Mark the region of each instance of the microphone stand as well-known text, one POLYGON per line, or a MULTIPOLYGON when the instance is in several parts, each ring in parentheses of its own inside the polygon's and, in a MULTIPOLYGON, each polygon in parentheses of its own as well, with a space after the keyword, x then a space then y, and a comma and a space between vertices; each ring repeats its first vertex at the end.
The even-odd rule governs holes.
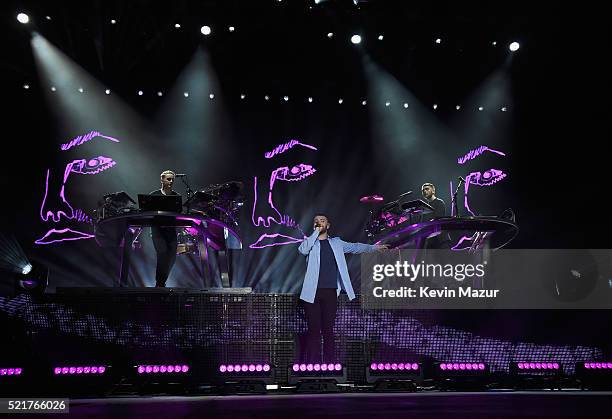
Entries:
POLYGON ((453 217, 459 217, 458 209, 457 196, 459 189, 464 182, 463 178, 459 178, 459 182, 452 196, 452 207, 453 217))
POLYGON ((187 206, 186 204, 187 209, 187 213, 190 213, 191 198, 193 197, 194 193, 194 192, 191 188, 187 180, 187 176, 180 176, 181 179, 186 188, 187 196, 187 206))

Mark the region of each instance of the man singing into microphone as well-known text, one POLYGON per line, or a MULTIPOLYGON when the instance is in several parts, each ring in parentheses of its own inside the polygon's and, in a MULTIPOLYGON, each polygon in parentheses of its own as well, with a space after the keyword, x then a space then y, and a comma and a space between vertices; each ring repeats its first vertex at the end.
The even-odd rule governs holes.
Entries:
MULTIPOLYGON (((157 254, 156 275, 156 287, 165 287, 166 281, 175 262, 177 249, 177 232, 175 227, 161 227, 153 226, 151 229, 153 243, 157 254)), ((180 195, 172 189, 175 176, 174 172, 170 170, 162 171, 160 176, 161 182, 161 189, 151 192, 150 195, 180 195)))
POLYGON ((324 215, 319 214, 314 217, 314 232, 300 244, 298 251, 307 257, 307 268, 300 297, 303 302, 308 329, 306 337, 306 356, 301 356, 305 361, 315 363, 320 362, 321 350, 321 336, 323 336, 323 362, 335 362, 335 344, 333 332, 337 307, 337 297, 343 289, 351 300, 356 297, 352 287, 344 254, 349 253, 357 254, 371 252, 386 249, 388 245, 372 245, 346 242, 337 237, 328 237, 330 225, 328 218, 324 215))

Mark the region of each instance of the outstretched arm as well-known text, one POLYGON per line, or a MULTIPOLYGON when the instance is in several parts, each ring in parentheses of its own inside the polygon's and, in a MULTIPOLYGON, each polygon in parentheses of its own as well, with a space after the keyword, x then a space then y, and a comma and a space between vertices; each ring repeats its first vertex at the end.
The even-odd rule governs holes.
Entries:
POLYGON ((353 243, 349 242, 341 241, 343 248, 343 253, 350 253, 355 254, 368 253, 388 249, 388 245, 371 245, 360 243, 353 243))
POLYGON ((299 245, 298 250, 302 255, 307 256, 308 256, 317 239, 319 235, 319 228, 315 228, 314 232, 308 237, 299 245))

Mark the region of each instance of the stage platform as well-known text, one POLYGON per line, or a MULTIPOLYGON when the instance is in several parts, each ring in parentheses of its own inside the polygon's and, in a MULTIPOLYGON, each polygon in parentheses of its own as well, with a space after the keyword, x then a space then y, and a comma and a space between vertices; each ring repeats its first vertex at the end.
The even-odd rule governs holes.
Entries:
MULTIPOLYGON (((108 288, 59 288, 55 294, 0 297, 0 325, 6 338, 1 358, 37 371, 49 371, 52 366, 70 363, 100 363, 111 366, 118 381, 128 377, 135 364, 177 363, 190 365, 190 375, 203 383, 220 381, 219 365, 266 363, 273 366, 271 381, 282 385, 289 383, 289 370, 293 363, 300 360, 300 343, 306 330, 302 306, 296 294, 260 294, 248 289, 108 288)), ((413 362, 422 366, 424 381, 434 376, 435 362, 481 362, 486 364, 492 374, 507 374, 512 361, 544 361, 561 363, 565 376, 572 378, 576 363, 610 358, 610 337, 593 333, 586 325, 595 325, 609 314, 598 312, 559 311, 409 310, 364 310, 358 298, 350 302, 341 294, 335 324, 336 358, 346 369, 346 381, 359 385, 367 382, 366 371, 371 362, 413 362), (567 331, 559 333, 558 324, 566 325, 567 331)))
POLYGON ((221 419, 289 417, 296 419, 326 416, 332 418, 417 418, 422 419, 452 417, 458 419, 507 419, 519 417, 546 418, 608 418, 612 392, 580 392, 574 391, 552 392, 537 391, 533 392, 486 392, 454 393, 430 392, 403 394, 282 395, 254 396, 166 397, 115 398, 107 399, 75 400, 71 402, 70 411, 71 416, 96 417, 116 417, 145 418, 166 416, 176 418, 201 417, 204 411, 207 416, 221 419))

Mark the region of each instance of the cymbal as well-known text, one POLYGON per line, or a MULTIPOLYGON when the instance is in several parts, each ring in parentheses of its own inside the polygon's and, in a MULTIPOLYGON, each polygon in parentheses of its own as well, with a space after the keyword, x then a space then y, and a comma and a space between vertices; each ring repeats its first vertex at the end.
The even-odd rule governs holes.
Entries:
POLYGON ((361 197, 359 201, 362 203, 379 203, 384 202, 384 197, 380 195, 378 195, 374 194, 376 195, 365 196, 361 197))

